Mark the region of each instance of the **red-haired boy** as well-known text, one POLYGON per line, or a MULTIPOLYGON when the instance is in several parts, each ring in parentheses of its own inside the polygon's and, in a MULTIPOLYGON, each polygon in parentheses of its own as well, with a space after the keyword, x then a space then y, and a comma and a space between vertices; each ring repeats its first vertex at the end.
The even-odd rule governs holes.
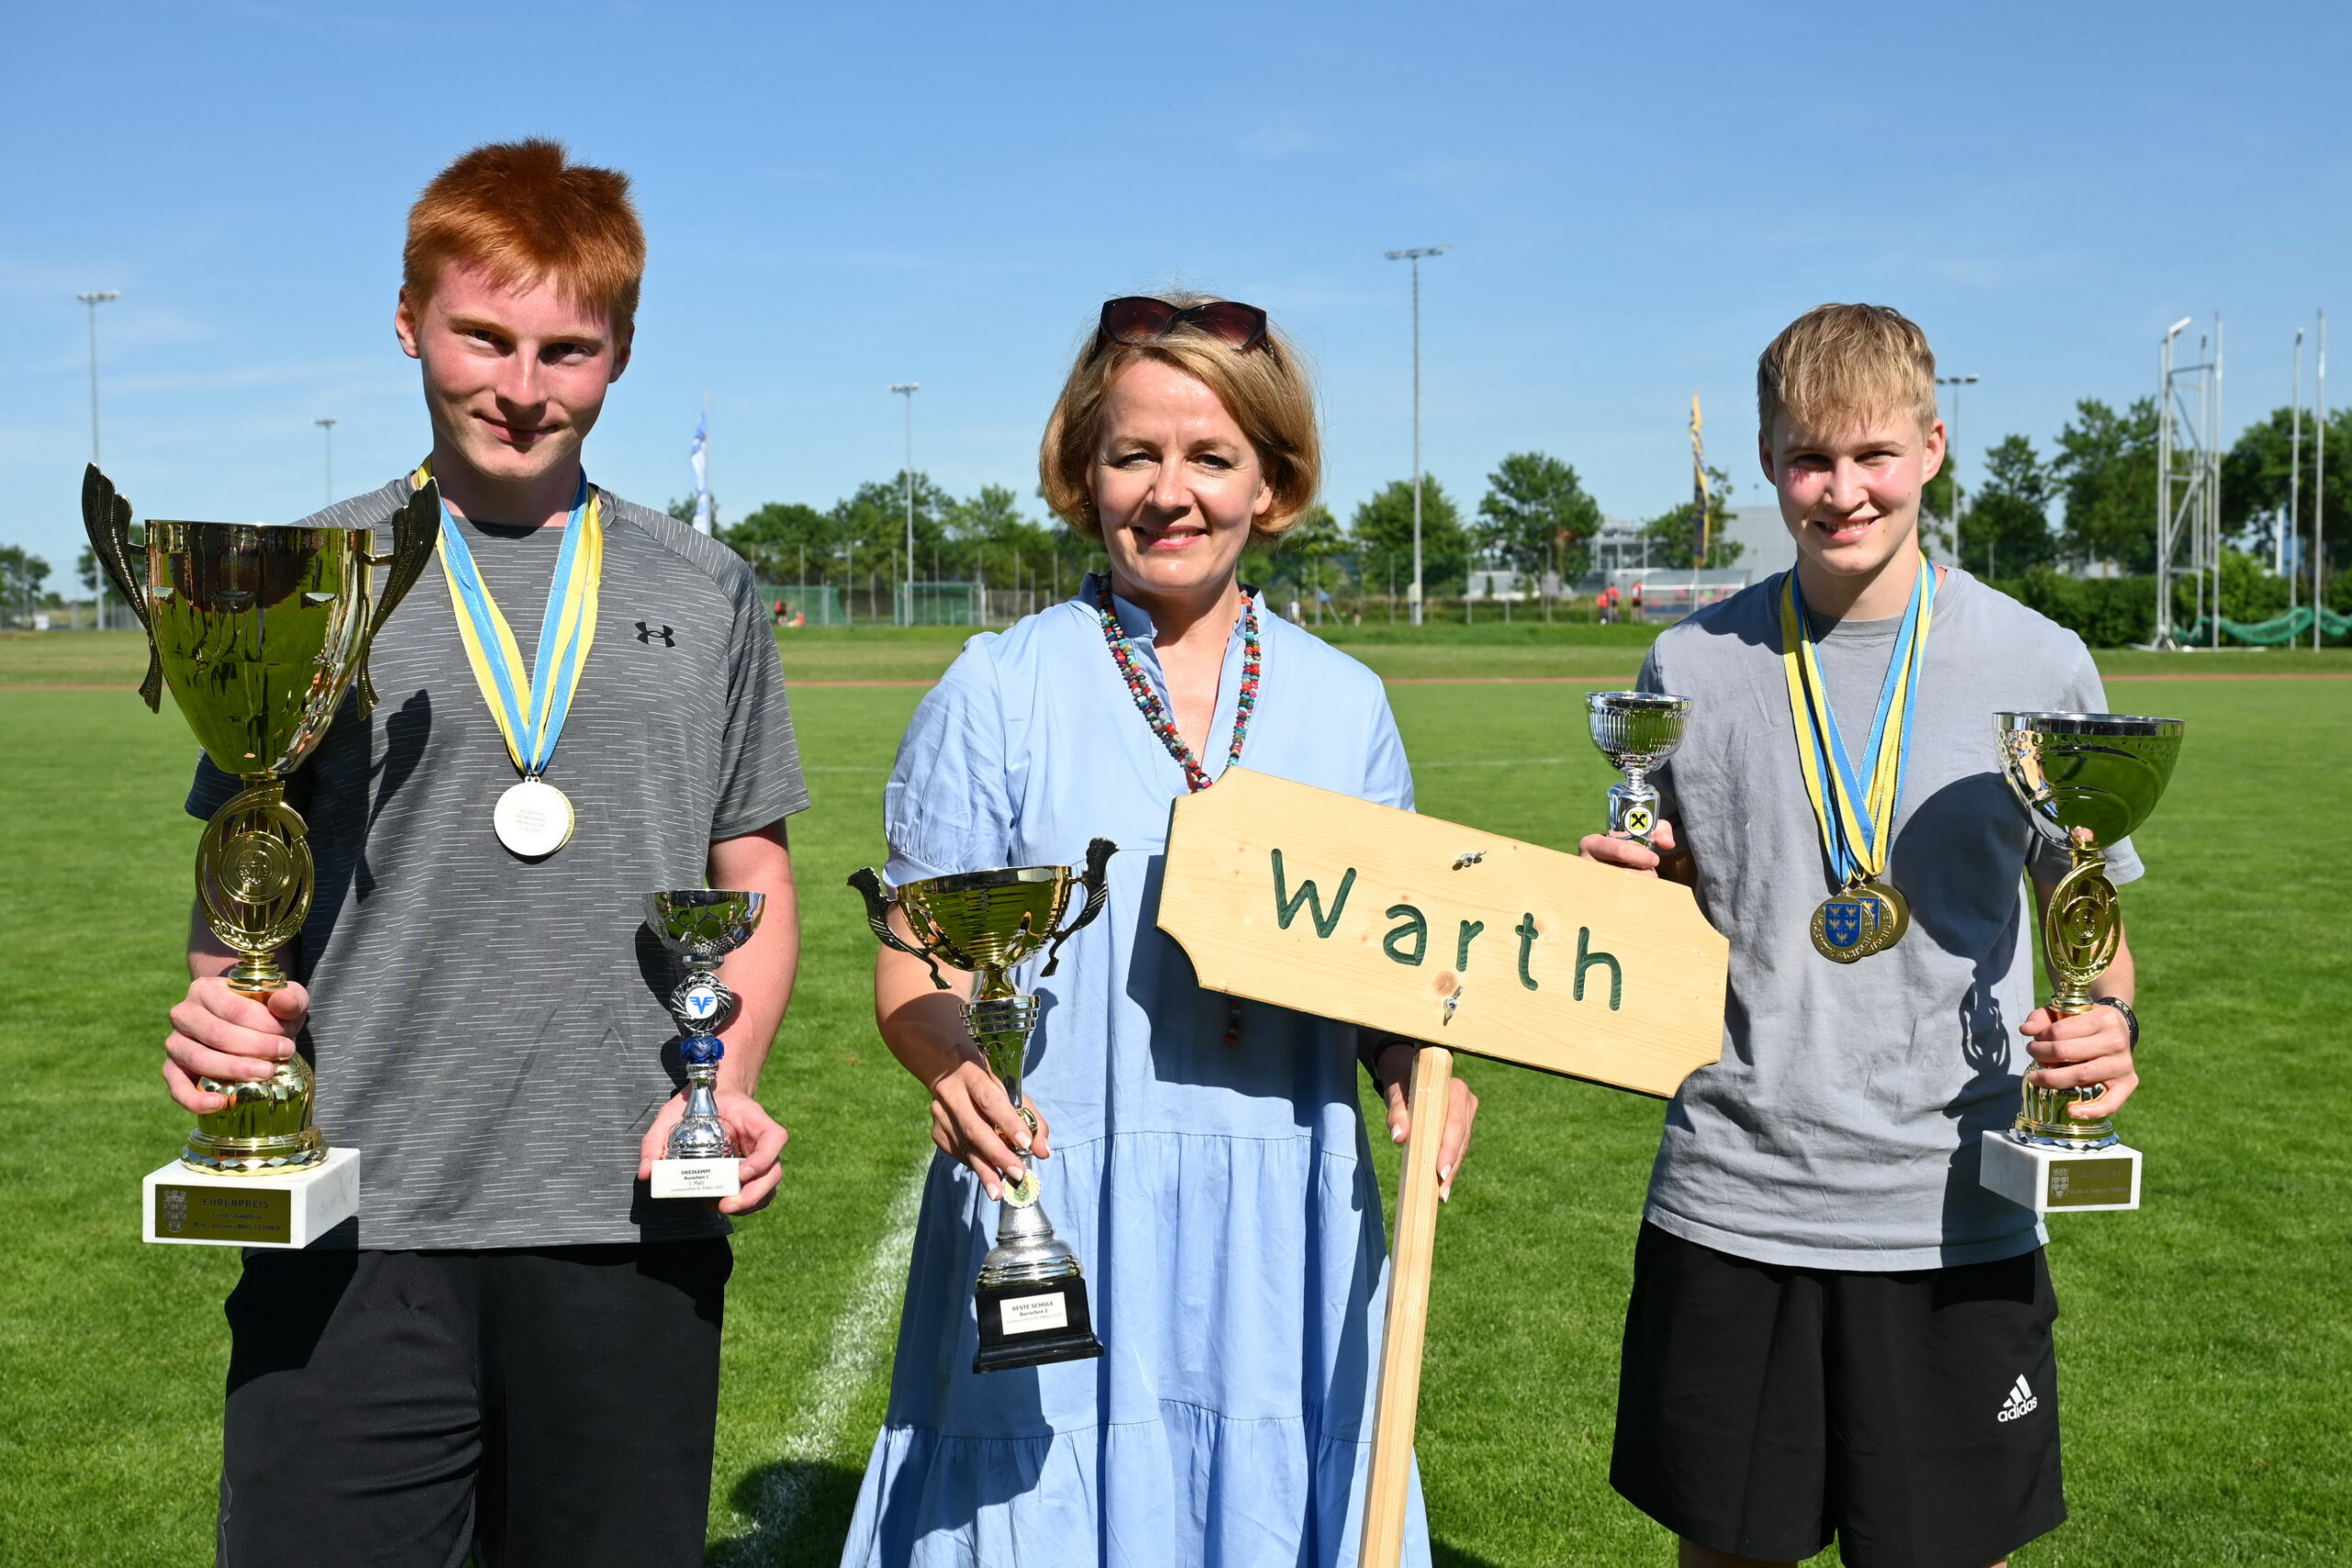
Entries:
MULTIPOLYGON (((705 1541, 729 1220, 769 1201, 786 1134, 752 1095, 790 990, 798 938, 784 819, 807 804, 773 633, 749 570, 722 545, 588 482, 581 449, 629 357, 645 243, 621 174, 569 164, 560 146, 539 141, 477 147, 436 176, 412 209, 395 330, 421 367, 432 439, 429 462, 312 520, 329 526, 381 525, 430 472, 446 503, 439 559, 374 643, 375 714, 343 713, 297 782, 320 879, 289 987, 262 1005, 221 983, 232 957, 192 923, 189 992, 173 1010, 164 1076, 183 1108, 219 1109, 197 1080, 258 1077, 299 1045, 314 1062, 321 1131, 367 1159, 358 1220, 303 1252, 254 1252, 226 1307, 232 1334, 218 1529, 221 1564, 699 1564, 705 1541), (651 1201, 642 1178, 683 1108, 664 994, 678 977, 640 921, 644 893, 704 884, 765 893, 765 920, 724 971, 741 1005, 725 1036, 718 1104, 742 1158, 740 1194, 718 1203, 651 1201), (570 700, 519 733, 499 682, 520 693, 558 682, 570 700), (531 637, 567 611, 594 632, 582 642, 531 637)), ((200 764, 188 809, 206 817, 237 784, 200 764)))
MULTIPOLYGON (((1679 1537, 1683 1568, 1781 1562, 1811 1557, 1836 1538, 1850 1568, 1981 1568, 2064 1520, 2052 1325, 2057 1312, 2035 1215, 1979 1185, 1978 1139, 2018 1110, 2021 1075, 2054 1089, 2107 1086, 2071 1114, 2109 1115, 2134 1091, 2132 956, 2120 949, 2089 1013, 2064 1019, 2034 1006, 2032 918, 2068 863, 2036 837, 1997 771, 1994 712, 2103 708, 2098 671, 2079 638, 1961 570, 1928 565, 1917 538, 1922 491, 1945 457, 1931 351, 1919 327, 1884 306, 1826 305, 1792 322, 1758 361, 1759 455, 1796 546, 1796 565, 1662 633, 1645 663, 1642 686, 1694 699, 1685 739, 1658 780, 1666 802, 1652 849, 1621 837, 1586 838, 1586 855, 1687 882, 1732 948, 1723 1058, 1687 1079, 1668 1111, 1636 1252, 1623 1358, 1611 1483, 1679 1537), (1837 809, 1841 749, 1868 820, 1837 809), (1860 912, 1908 903, 1908 929, 1860 912)), ((2116 882, 2139 875, 2137 856, 2120 845, 2109 863, 2116 882)))

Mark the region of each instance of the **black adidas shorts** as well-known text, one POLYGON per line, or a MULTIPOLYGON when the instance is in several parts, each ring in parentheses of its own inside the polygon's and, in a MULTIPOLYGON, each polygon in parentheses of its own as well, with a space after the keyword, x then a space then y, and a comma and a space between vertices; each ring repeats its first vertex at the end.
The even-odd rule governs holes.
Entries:
POLYGON ((1889 1274, 1763 1265, 1717 1251, 1643 1224, 1623 1351, 1611 1483, 1628 1500, 1677 1534, 1721 1551, 1765 1560, 1803 1561, 1838 1539, 1849 1568, 1981 1568, 2064 1522, 2052 1326, 2058 1312, 2041 1250, 1994 1262, 1889 1274))

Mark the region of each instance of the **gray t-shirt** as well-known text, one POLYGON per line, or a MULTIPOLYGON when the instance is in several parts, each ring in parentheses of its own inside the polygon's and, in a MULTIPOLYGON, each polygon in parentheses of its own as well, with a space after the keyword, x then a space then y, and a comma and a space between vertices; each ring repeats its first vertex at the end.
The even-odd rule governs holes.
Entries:
MULTIPOLYGON (((1780 574, 1663 632, 1645 663, 1640 686, 1695 699, 1686 739, 1658 779, 1667 815, 1694 854, 1700 908, 1732 943, 1723 1059, 1691 1075, 1668 1110, 1645 1217, 1680 1237, 1758 1262, 1856 1270, 1906 1270, 1994 1259, 2030 1250, 2044 1239, 2033 1213, 1980 1187, 1978 1134, 2013 1119, 2029 1055, 2016 1029, 2035 1005, 2034 906, 2023 873, 2054 882, 2067 860, 2038 837, 1999 772, 1993 716, 1998 710, 2101 711, 2106 704, 2095 663, 2075 636, 1956 569, 1947 573, 1936 600, 1888 874, 1909 902, 1914 923, 1898 947, 1847 965, 1822 958, 1809 941, 1810 918, 1833 886, 1802 775, 1781 656, 1780 574)), ((1858 767, 1900 621, 1815 625, 1833 713, 1858 767)), ((2120 884, 2142 872, 2128 841, 2109 855, 2109 875, 2120 884)))
MULTIPOLYGON (((662 999, 682 972, 642 923, 646 891, 704 886, 710 842, 756 830, 808 806, 775 637, 748 568, 730 550, 674 520, 604 493, 605 557, 595 638, 546 777, 573 801, 577 831, 564 849, 537 863, 515 858, 494 837, 492 807, 517 776, 463 650, 444 571, 432 562, 377 639, 370 661, 381 703, 366 721, 348 701, 288 793, 309 824, 319 888, 290 966, 312 995, 306 1042, 317 1071, 316 1120, 330 1144, 362 1151, 362 1199, 356 1244, 369 1248, 478 1248, 625 1242, 725 1235, 729 1224, 705 1204, 651 1201, 635 1179, 641 1134, 679 1083, 674 1026, 662 999)), ((466 525, 475 559, 530 663, 562 532, 466 525)), ((380 525, 409 496, 405 479, 327 509, 314 522, 334 526, 380 525)), ((202 761, 187 807, 208 817, 236 785, 202 761)))

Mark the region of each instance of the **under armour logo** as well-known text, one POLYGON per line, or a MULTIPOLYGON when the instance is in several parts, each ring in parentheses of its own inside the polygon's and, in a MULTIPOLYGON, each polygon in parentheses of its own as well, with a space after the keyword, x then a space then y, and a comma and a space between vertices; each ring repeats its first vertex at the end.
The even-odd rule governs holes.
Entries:
POLYGON ((667 648, 675 646, 673 629, 666 625, 655 627, 646 621, 636 622, 636 639, 642 644, 650 645, 658 639, 662 646, 667 648))

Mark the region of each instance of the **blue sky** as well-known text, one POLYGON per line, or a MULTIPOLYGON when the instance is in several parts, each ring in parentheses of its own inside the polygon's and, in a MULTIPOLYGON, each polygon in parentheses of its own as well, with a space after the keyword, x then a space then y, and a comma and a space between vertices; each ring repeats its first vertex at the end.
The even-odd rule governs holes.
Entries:
POLYGON ((404 208, 440 164, 481 140, 548 133, 635 177, 652 245, 636 357, 589 449, 597 479, 655 505, 686 491, 686 442, 707 393, 722 513, 776 499, 824 503, 900 464, 899 380, 917 380, 916 462, 955 491, 1035 484, 1035 439, 1069 355, 1103 297, 1181 281, 1265 305, 1308 349, 1326 408, 1329 499, 1340 513, 1410 467, 1408 279, 1387 248, 1453 243, 1425 271, 1425 441, 1430 472, 1467 501, 1504 453, 1537 447, 1570 460, 1611 514, 1647 515, 1688 492, 1683 414, 1696 387, 1744 504, 1762 500, 1748 457, 1753 356, 1794 313, 1827 299, 1894 302, 1928 327, 1947 369, 1981 375, 1962 412, 1962 464, 2010 430, 2048 440, 2080 396, 2126 400, 2151 389, 2160 332, 2181 315, 2226 315, 2229 428, 2287 400, 2292 331, 2341 292, 2351 174, 2325 115, 2347 39, 2343 7, 1996 5, 1005 6, 272 4, 15 6, 0 73, 0 156, 11 210, 0 241, 0 542, 30 546, 70 577, 88 429, 85 288, 122 290, 100 313, 106 465, 145 516, 289 519, 322 500, 320 416, 334 416, 339 491, 381 483, 427 445, 413 371, 390 333, 404 208))

